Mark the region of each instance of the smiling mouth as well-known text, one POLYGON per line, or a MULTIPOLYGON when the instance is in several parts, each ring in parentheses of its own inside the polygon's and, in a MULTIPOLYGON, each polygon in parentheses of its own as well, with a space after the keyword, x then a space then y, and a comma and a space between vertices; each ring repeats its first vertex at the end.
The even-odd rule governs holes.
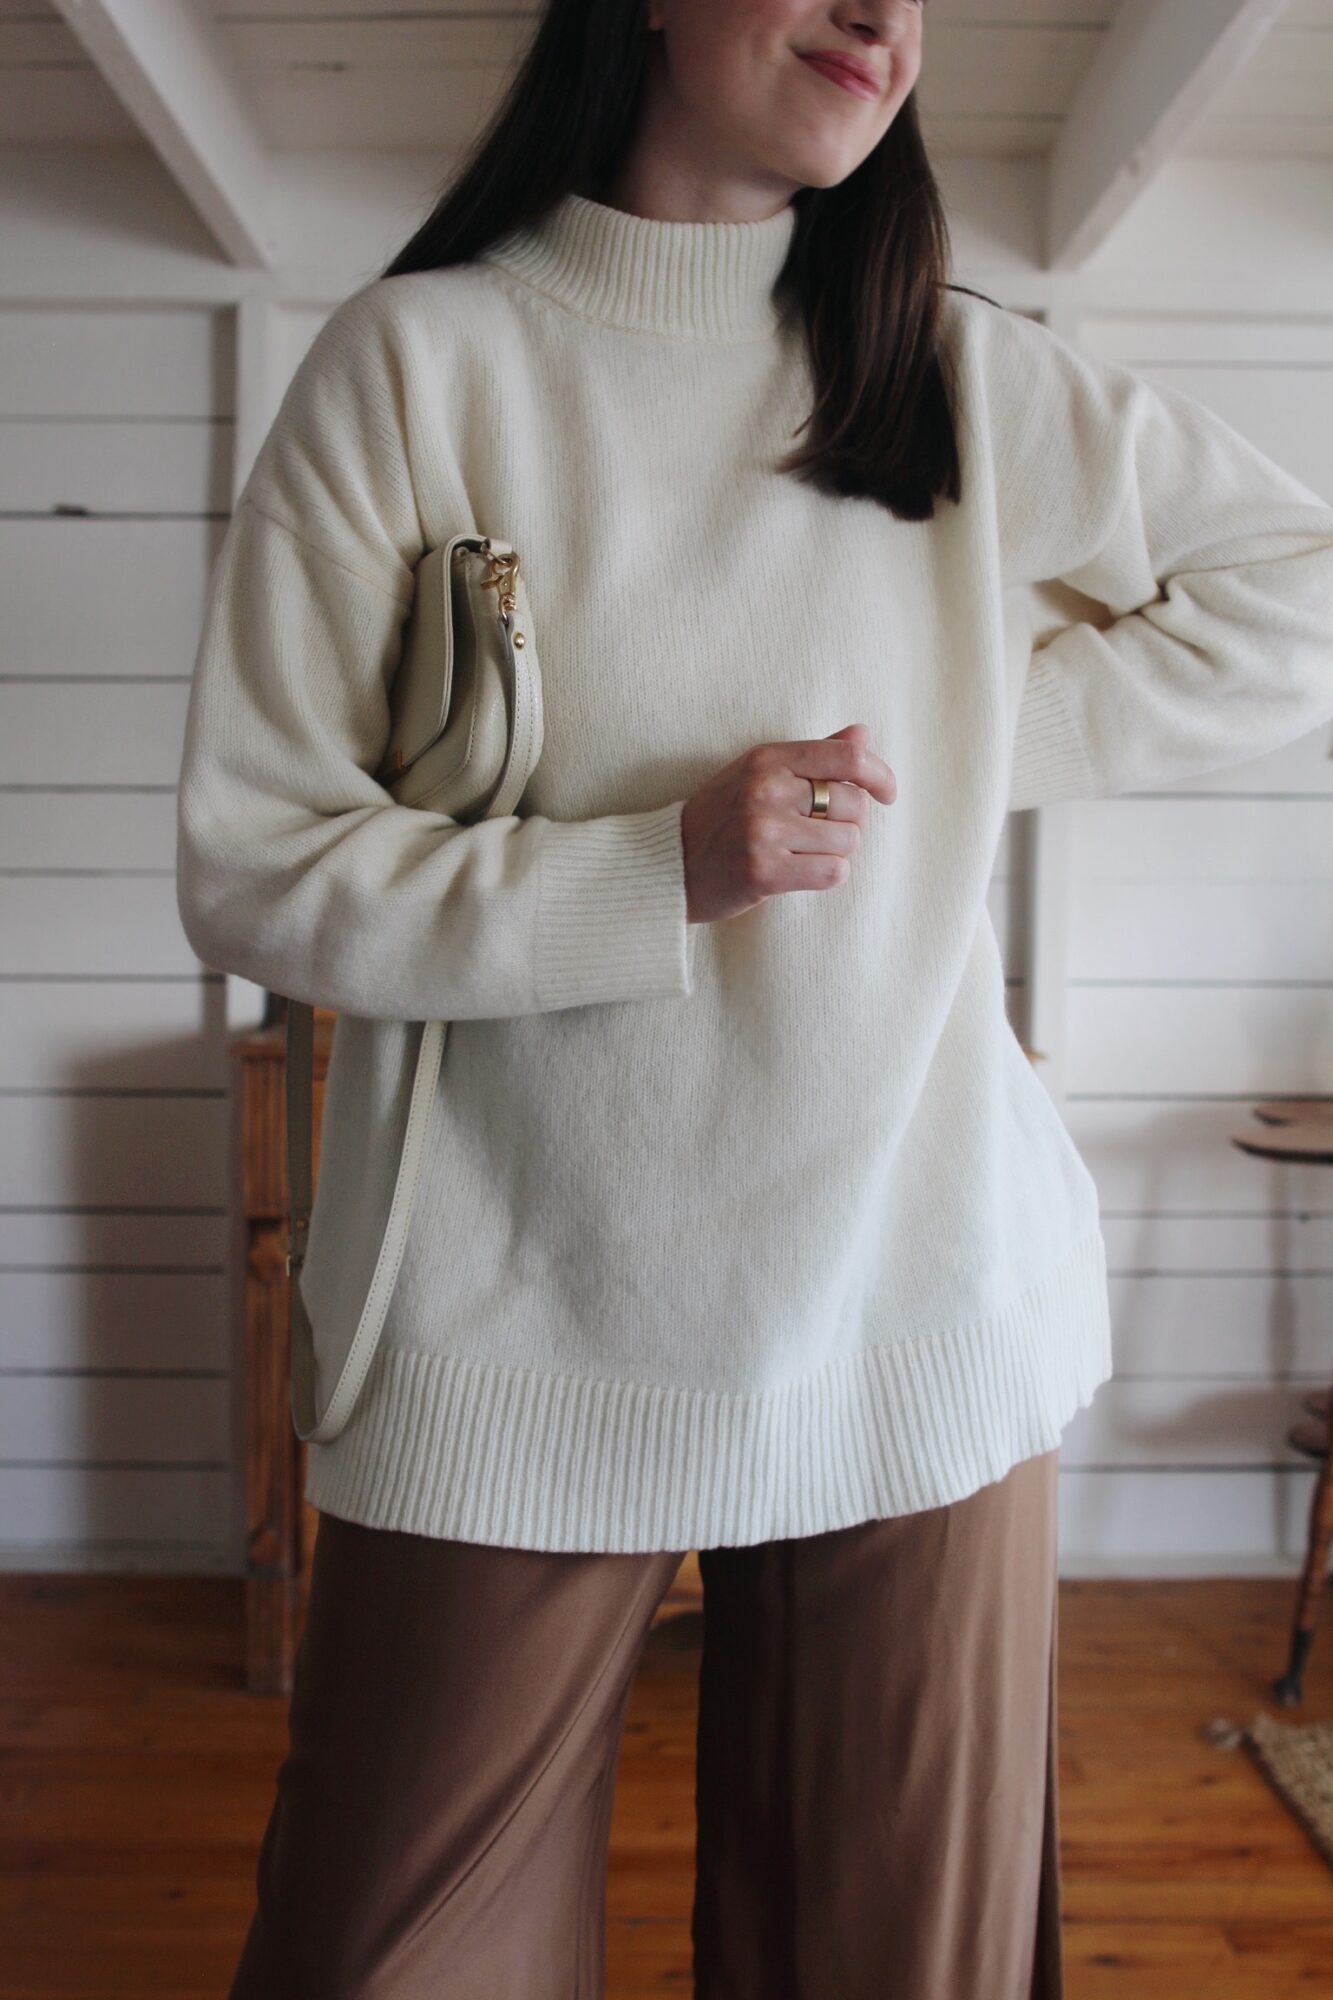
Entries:
POLYGON ((811 69, 850 93, 864 99, 877 98, 880 94, 880 84, 857 65, 833 52, 818 51, 800 55, 800 59, 811 69))

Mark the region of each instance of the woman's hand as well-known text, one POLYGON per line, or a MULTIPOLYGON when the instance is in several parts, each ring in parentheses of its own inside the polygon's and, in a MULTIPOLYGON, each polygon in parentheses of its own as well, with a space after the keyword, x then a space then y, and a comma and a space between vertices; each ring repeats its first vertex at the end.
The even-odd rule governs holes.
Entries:
POLYGON ((687 916, 689 922, 712 922, 735 916, 777 893, 837 887, 847 879, 872 797, 890 805, 896 797, 896 780, 889 766, 866 747, 866 724, 850 724, 827 738, 755 745, 720 770, 685 803, 682 814, 687 916), (811 817, 812 780, 829 781, 828 817, 811 817))

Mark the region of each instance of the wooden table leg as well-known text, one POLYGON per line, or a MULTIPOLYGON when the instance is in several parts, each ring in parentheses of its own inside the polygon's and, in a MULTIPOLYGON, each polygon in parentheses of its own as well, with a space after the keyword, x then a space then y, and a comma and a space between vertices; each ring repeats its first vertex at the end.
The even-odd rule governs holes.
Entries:
POLYGON ((1310 1651, 1327 1582, 1328 1555, 1333 1539, 1333 1428, 1326 1417, 1321 1420, 1300 1419, 1288 1434, 1291 1444, 1321 1458, 1320 1472, 1311 1499, 1305 1563, 1300 1581, 1286 1672, 1272 1684, 1272 1692, 1283 1707, 1298 1707, 1302 1698, 1302 1673, 1310 1651))

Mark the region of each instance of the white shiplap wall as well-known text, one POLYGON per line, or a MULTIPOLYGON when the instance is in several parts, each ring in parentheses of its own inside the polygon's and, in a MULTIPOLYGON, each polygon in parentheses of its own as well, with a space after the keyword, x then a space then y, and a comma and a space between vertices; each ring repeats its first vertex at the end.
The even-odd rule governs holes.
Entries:
MULTIPOLYGON (((1067 807, 1069 897, 1063 1111, 1098 1182, 1112 1275, 1115 1377, 1067 1429, 1063 1447, 1066 1546, 1108 1559, 1296 1556, 1303 1550, 1311 1466, 1284 1441, 1303 1391, 1333 1377, 1333 1170, 1257 1160, 1229 1143, 1259 1097, 1333 1093, 1333 724, 1274 754, 1178 788, 1067 807)), ((1333 496, 1333 324, 1320 319, 1099 312, 1080 317, 1080 343, 1201 400, 1318 492, 1333 496)))
POLYGON ((204 308, 9 306, 0 311, 0 599, 5 607, 0 716, 0 1540, 16 1559, 235 1566, 240 1522, 235 1465, 234 1256, 223 979, 200 968, 178 926, 174 887, 174 792, 193 652, 210 567, 228 515, 232 451, 232 313, 204 308))
MULTIPOLYGON (((300 260, 327 270, 342 211, 311 167, 311 238, 289 217, 290 247, 271 297, 244 287, 235 311, 188 229, 147 244, 110 235, 103 189, 87 210, 102 243, 104 290, 65 257, 77 182, 62 165, 58 205, 17 207, 23 270, 0 298, 1 585, 6 611, 0 706, 0 1565, 241 1567, 240 1222, 234 1211, 227 1041, 256 997, 197 966, 174 909, 174 792, 185 703, 207 576, 235 487, 286 378, 332 301, 369 273, 349 266, 313 299, 300 260)), ((1059 966, 1053 1087, 1100 1186, 1113 1272, 1117 1376, 1066 1432, 1061 1500, 1065 1568, 1292 1566, 1302 1543, 1311 1472, 1283 1443, 1301 1386, 1333 1367, 1333 1173, 1265 1166, 1226 1144, 1254 1095, 1333 1090, 1332 765, 1318 737, 1183 792, 1080 806, 1042 817, 1044 838, 1069 886, 1067 929, 1040 914, 1059 966)), ((1059 330, 1199 395, 1319 491, 1333 492, 1329 383, 1333 313, 1286 310, 1269 268, 1262 317, 1239 305, 1200 242, 1223 239, 1237 189, 1193 164, 1163 179, 1161 214, 1188 214, 1199 278, 1137 256, 1132 284, 1105 253, 1085 289, 1051 283, 1015 252, 1031 222, 1024 174, 969 161, 951 181, 960 278, 1033 310, 1054 299, 1059 330)), ((1021 1032, 1033 814, 1015 817, 999 847, 990 899, 1021 1032)), ((422 201, 391 181, 376 222, 363 195, 356 241, 386 248, 408 231, 422 201)), ((1271 260, 1285 210, 1262 178, 1239 255, 1271 260)), ((1304 300, 1322 281, 1293 255, 1288 300, 1304 300)), ((33 186, 56 187, 49 159, 34 162, 33 186)), ((124 189, 143 166, 123 154, 124 189)))

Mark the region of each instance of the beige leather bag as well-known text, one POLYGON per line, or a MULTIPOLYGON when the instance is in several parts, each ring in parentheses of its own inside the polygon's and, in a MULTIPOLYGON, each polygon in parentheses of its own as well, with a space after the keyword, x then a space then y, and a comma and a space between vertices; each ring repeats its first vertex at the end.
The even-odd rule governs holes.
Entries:
MULTIPOLYGON (((399 804, 437 811, 460 821, 512 813, 540 754, 543 730, 540 674, 526 593, 514 545, 496 538, 463 532, 425 555, 417 566, 415 595, 390 695, 391 725, 384 757, 375 775, 399 804)), ((313 1007, 288 999, 286 1019, 286 1112, 290 1221, 288 1250, 291 1405, 296 1434, 304 1441, 329 1441, 344 1428, 373 1358, 403 1253, 421 1170, 447 1022, 423 1022, 403 1146, 386 1227, 368 1294, 347 1357, 322 1412, 316 1409, 316 1367, 312 1330, 300 1284, 312 1199, 312 1115, 313 1007)))

